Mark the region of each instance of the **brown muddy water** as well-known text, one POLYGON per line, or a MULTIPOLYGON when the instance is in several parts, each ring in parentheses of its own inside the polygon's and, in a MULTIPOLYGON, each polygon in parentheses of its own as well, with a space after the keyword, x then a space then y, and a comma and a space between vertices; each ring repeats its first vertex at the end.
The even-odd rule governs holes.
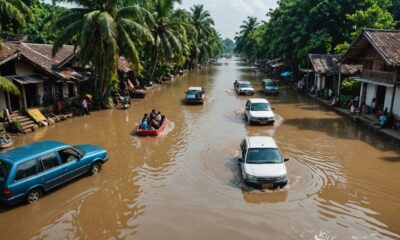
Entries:
POLYGON ((92 177, 84 176, 47 194, 35 204, 0 208, 0 239, 350 239, 400 239, 400 151, 398 147, 357 127, 353 123, 326 109, 307 97, 298 94, 293 90, 282 88, 280 96, 268 98, 275 108, 278 120, 274 126, 246 126, 243 116, 243 109, 247 97, 237 97, 231 86, 234 80, 250 80, 259 90, 261 77, 234 59, 228 60, 222 59, 222 65, 196 71, 152 91, 145 100, 135 101, 129 110, 114 109, 94 113, 90 116, 75 118, 17 139, 19 145, 47 139, 59 140, 72 144, 84 143, 101 145, 109 150, 110 160, 103 167, 103 171, 92 177), (265 135, 275 137, 284 155, 291 158, 287 164, 289 177, 288 186, 280 190, 255 190, 244 186, 241 179, 236 158, 240 141, 247 135, 265 135), (158 138, 142 138, 132 135, 132 131, 144 112, 154 108, 162 111, 168 118, 167 130, 158 138), (204 86, 208 98, 205 106, 184 106, 180 102, 188 86, 204 86))

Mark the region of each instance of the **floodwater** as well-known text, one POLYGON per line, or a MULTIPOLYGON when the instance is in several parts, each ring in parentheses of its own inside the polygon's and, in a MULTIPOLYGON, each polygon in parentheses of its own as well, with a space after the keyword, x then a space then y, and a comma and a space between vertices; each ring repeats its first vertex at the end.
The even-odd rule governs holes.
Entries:
POLYGON ((222 239, 400 239, 400 151, 398 147, 356 126, 351 122, 319 105, 310 99, 282 86, 280 97, 267 97, 275 109, 278 120, 274 126, 247 126, 243 118, 243 108, 247 97, 237 97, 231 86, 234 80, 250 80, 259 90, 262 77, 234 59, 228 60, 222 59, 222 65, 198 70, 150 92, 145 100, 137 100, 129 110, 115 109, 94 113, 90 116, 74 118, 17 139, 19 145, 47 139, 58 140, 73 144, 89 143, 104 146, 109 150, 110 159, 99 174, 91 177, 85 176, 69 183, 47 194, 35 204, 0 208, 0 239, 222 239), (243 185, 236 158, 240 141, 247 135, 262 135, 273 136, 277 141, 284 155, 291 158, 287 163, 289 178, 288 186, 279 190, 255 190, 243 185), (168 118, 167 130, 158 138, 142 138, 134 136, 133 131, 142 114, 154 108, 162 111, 168 118), (204 86, 208 99, 204 106, 185 106, 180 102, 188 86, 204 86))

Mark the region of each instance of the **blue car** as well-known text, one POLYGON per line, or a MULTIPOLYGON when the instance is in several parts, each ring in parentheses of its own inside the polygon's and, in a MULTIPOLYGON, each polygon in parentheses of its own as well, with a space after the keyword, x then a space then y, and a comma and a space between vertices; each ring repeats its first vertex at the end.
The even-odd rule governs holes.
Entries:
POLYGON ((263 80, 262 81, 262 85, 265 95, 269 95, 271 94, 278 95, 279 93, 279 88, 276 82, 269 79, 265 79, 263 80))
POLYGON ((12 203, 25 200, 28 203, 32 203, 38 200, 45 192, 81 175, 87 173, 94 175, 100 171, 102 166, 108 159, 108 155, 107 150, 101 147, 90 145, 80 145, 72 146, 56 141, 42 141, 10 150, 0 154, 0 201, 7 203, 12 203))

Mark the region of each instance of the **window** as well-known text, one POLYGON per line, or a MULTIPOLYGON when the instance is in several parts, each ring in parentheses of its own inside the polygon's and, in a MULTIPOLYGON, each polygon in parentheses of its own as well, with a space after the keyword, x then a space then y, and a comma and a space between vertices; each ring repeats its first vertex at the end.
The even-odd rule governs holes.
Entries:
POLYGON ((11 167, 10 164, 7 163, 1 160, 0 161, 0 183, 4 183, 6 181, 11 167))
POLYGON ((374 61, 369 60, 365 60, 364 63, 364 68, 367 70, 372 70, 373 62, 374 61))
POLYGON ((242 157, 244 160, 246 155, 247 149, 246 142, 244 141, 241 146, 242 153, 242 157))
POLYGON ((248 154, 247 163, 254 164, 266 164, 270 163, 272 164, 277 163, 281 163, 284 161, 283 160, 280 153, 278 149, 274 148, 255 148, 253 149, 249 149, 248 154))
POLYGON ((79 159, 80 155, 77 151, 71 148, 67 148, 67 149, 60 150, 59 153, 62 163, 64 164, 71 161, 75 161, 75 160, 79 159))
POLYGON ((27 178, 36 174, 36 159, 20 164, 17 168, 16 176, 15 177, 15 181, 18 181, 27 178))
POLYGON ((251 105, 251 109, 249 110, 254 111, 270 111, 270 108, 268 104, 266 103, 254 103, 252 104, 251 105))
POLYGON ((51 154, 46 155, 40 158, 40 163, 38 168, 38 172, 42 172, 53 168, 57 166, 59 166, 59 162, 55 153, 51 153, 51 154))

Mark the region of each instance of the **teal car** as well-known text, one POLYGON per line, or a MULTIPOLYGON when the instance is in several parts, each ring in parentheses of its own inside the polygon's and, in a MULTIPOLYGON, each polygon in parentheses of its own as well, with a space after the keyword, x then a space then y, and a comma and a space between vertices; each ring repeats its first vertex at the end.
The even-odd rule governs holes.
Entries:
POLYGON ((36 201, 46 192, 79 176, 87 173, 91 175, 95 175, 101 170, 102 166, 108 159, 108 155, 107 150, 99 146, 87 145, 81 145, 71 146, 61 142, 53 141, 43 141, 15 148, 6 152, 0 153, 0 201, 6 203, 12 203, 25 200, 28 204, 36 201))
POLYGON ((276 81, 275 81, 268 79, 264 79, 263 81, 262 79, 262 84, 263 90, 266 96, 267 95, 278 95, 279 93, 279 88, 276 81))

